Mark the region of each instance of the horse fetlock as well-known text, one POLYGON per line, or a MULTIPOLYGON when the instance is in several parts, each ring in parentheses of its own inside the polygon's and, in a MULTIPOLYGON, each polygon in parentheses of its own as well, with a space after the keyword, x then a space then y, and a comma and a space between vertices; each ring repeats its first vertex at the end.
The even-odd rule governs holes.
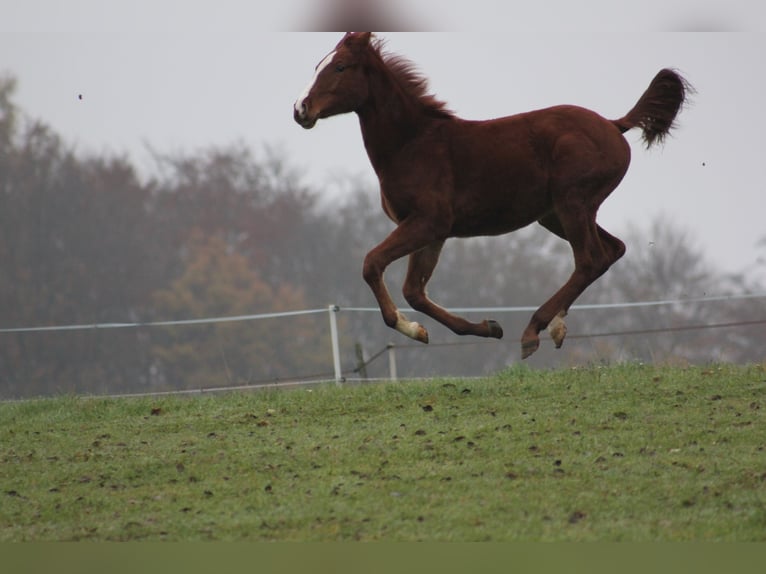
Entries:
POLYGON ((563 318, 566 314, 565 312, 561 312, 553 318, 553 320, 549 323, 548 328, 549 333, 555 344, 556 348, 561 348, 562 345, 567 333, 567 328, 563 318))
POLYGON ((428 344, 429 340, 428 332, 423 326, 416 322, 407 320, 405 316, 400 312, 397 311, 397 320, 394 327, 396 330, 413 339, 428 344))

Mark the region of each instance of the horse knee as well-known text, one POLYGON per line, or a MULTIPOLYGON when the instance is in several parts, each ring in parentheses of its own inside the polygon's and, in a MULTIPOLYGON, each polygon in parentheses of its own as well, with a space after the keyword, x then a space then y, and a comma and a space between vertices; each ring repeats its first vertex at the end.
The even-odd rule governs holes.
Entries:
POLYGON ((368 285, 370 285, 379 280, 382 274, 382 270, 375 258, 368 254, 365 258, 363 263, 362 274, 363 278, 368 285))
POLYGON ((406 282, 405 283, 402 290, 403 297, 411 307, 416 310, 421 310, 426 298, 424 290, 418 286, 414 286, 406 282))

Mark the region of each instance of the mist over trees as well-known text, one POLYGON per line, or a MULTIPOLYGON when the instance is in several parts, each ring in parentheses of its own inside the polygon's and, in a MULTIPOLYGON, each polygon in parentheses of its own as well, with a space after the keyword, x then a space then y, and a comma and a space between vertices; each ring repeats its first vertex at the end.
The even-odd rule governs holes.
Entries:
MULTIPOLYGON (((45 124, 27 118, 13 101, 15 81, 0 78, 0 328, 164 321, 326 308, 330 305, 372 307, 376 304, 360 275, 363 256, 394 227, 381 212, 376 187, 349 177, 331 199, 300 181, 287 157, 235 145, 170 156, 157 154, 154 173, 142 177, 126 157, 79 155, 45 124)), ((62 393, 109 393, 202 388, 333 375, 327 313, 294 317, 188 326, 140 327, 24 333, 0 333, 0 398, 62 393)), ((559 352, 546 340, 529 365, 546 367, 621 360, 692 362, 764 360, 764 325, 685 329, 690 326, 744 323, 766 318, 764 299, 642 308, 571 311, 569 320, 570 336, 559 352)), ((436 302, 448 307, 538 306, 564 282, 573 268, 568 244, 535 226, 504 237, 449 241, 428 290, 436 302)), ((667 300, 762 291, 764 286, 715 271, 681 227, 661 219, 623 234, 629 254, 584 294, 579 303, 667 300)), ((507 336, 501 341, 460 338, 426 317, 433 344, 426 348, 386 328, 377 312, 339 313, 344 371, 355 368, 359 350, 368 358, 395 342, 400 376, 477 375, 501 369, 518 359, 518 339, 530 313, 497 314, 507 336)), ((399 294, 407 262, 396 262, 387 272, 388 285, 399 305, 406 306, 399 294)), ((387 376, 387 363, 382 358, 366 366, 368 376, 387 376)))

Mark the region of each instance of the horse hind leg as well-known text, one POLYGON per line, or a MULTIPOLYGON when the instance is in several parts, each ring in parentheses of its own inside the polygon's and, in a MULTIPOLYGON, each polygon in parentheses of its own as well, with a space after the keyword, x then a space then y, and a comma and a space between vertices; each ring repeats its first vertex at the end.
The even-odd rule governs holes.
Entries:
POLYGON ((500 339, 504 335, 500 324, 493 320, 485 320, 478 323, 474 323, 450 313, 446 310, 433 302, 427 296, 425 288, 432 275, 440 255, 444 241, 435 241, 426 247, 410 255, 407 273, 403 288, 403 295, 412 308, 427 315, 446 326, 459 335, 473 335, 500 339))
POLYGON ((539 348, 539 332, 547 327, 550 334, 557 348, 561 348, 567 333, 567 329, 564 319, 570 306, 582 293, 585 289, 608 270, 625 252, 625 246, 623 242, 607 232, 593 221, 584 225, 578 225, 577 217, 567 222, 569 230, 553 212, 538 222, 557 235, 569 241, 572 246, 575 262, 575 269, 567 283, 552 297, 535 312, 522 336, 521 347, 522 359, 526 359, 539 348))
MULTIPOLYGON (((561 310, 553 318, 547 327, 549 333, 554 342, 557 349, 562 346, 567 333, 567 327, 564 318, 567 314, 567 310, 561 310)), ((539 220, 539 224, 559 237, 568 241, 566 234, 563 227, 555 213, 551 212, 539 220)), ((539 338, 536 344, 527 343, 526 349, 530 354, 534 352, 539 344, 539 338)), ((525 346, 522 345, 522 356, 524 353, 525 346)))

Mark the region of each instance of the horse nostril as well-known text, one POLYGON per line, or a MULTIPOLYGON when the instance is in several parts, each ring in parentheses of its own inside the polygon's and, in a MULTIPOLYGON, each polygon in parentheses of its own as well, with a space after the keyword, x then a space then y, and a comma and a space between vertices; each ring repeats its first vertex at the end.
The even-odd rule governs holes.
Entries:
POLYGON ((309 112, 305 97, 302 101, 297 101, 294 105, 294 120, 302 126, 306 128, 313 126, 313 122, 309 119, 309 112))

